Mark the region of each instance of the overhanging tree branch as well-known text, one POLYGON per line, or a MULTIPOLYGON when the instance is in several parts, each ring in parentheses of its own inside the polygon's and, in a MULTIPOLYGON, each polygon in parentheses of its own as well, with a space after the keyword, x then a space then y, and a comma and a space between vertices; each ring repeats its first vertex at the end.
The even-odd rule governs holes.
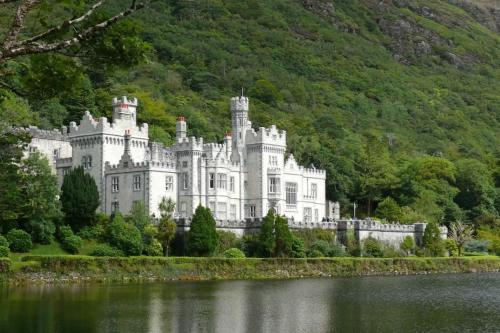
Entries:
MULTIPOLYGON (((41 1, 39 0, 24 0, 18 7, 10 30, 0 50, 0 63, 10 59, 25 55, 45 53, 68 48, 92 37, 105 30, 121 19, 128 16, 145 7, 150 1, 137 3, 137 1, 133 0, 129 8, 104 21, 91 26, 69 38, 60 41, 52 42, 39 42, 44 38, 52 34, 62 31, 79 23, 85 22, 106 0, 97 1, 89 10, 79 17, 66 21, 59 25, 37 35, 21 41, 18 40, 19 34, 24 25, 24 20, 29 11, 41 1)), ((9 2, 15 2, 8 0, 0 0, 0 3, 9 2)))

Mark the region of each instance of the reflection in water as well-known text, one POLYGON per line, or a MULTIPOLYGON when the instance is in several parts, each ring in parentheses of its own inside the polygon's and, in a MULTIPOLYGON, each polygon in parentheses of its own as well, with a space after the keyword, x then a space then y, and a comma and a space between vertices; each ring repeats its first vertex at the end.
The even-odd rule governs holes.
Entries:
POLYGON ((336 279, 313 279, 278 281, 175 282, 161 284, 61 286, 0 287, 0 332, 97 332, 279 332, 449 332, 466 331, 499 332, 500 323, 500 273, 486 274, 450 275, 410 277, 383 277, 336 279))

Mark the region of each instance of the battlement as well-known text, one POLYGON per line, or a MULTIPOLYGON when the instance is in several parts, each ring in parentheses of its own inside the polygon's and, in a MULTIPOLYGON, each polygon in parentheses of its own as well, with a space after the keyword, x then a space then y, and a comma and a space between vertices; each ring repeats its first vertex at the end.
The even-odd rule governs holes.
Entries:
POLYGON ((252 129, 250 132, 247 132, 247 138, 246 140, 247 144, 265 143, 270 144, 277 145, 286 146, 286 131, 282 130, 278 130, 276 126, 272 125, 270 128, 261 127, 257 130, 252 129))
POLYGON ((299 166, 298 169, 304 174, 306 174, 318 176, 326 176, 326 170, 313 168, 308 168, 301 166, 299 166))
POLYGON ((230 103, 231 111, 237 111, 244 112, 249 110, 249 101, 248 97, 243 96, 240 96, 236 97, 232 97, 230 103))
POLYGON ((194 137, 186 137, 178 138, 177 142, 174 146, 176 151, 185 150, 203 150, 204 144, 204 139, 202 138, 197 138, 193 136, 194 137))
POLYGON ((128 96, 123 96, 121 97, 117 97, 113 98, 112 103, 113 107, 127 108, 132 107, 136 107, 138 106, 138 102, 137 98, 132 98, 130 99, 126 97, 128 96))
POLYGON ((34 126, 29 126, 29 127, 25 129, 33 138, 49 140, 68 141, 69 141, 69 138, 66 132, 66 127, 63 127, 61 130, 57 129, 49 130, 39 129, 38 127, 34 126))
POLYGON ((123 166, 122 164, 111 164, 108 162, 106 162, 105 167, 106 172, 110 172, 117 171, 119 172, 126 169, 126 170, 135 169, 141 170, 153 168, 167 169, 170 171, 175 171, 176 167, 176 163, 172 161, 167 162, 153 161, 144 161, 140 162, 129 162, 127 166, 123 166))
POLYGON ((89 111, 86 111, 78 125, 75 121, 70 122, 69 131, 69 136, 71 137, 84 135, 107 134, 123 136, 124 134, 124 129, 130 131, 131 138, 137 138, 148 139, 148 124, 144 123, 136 127, 135 122, 132 124, 128 124, 114 123, 110 123, 106 117, 101 117, 97 120, 91 115, 89 111))

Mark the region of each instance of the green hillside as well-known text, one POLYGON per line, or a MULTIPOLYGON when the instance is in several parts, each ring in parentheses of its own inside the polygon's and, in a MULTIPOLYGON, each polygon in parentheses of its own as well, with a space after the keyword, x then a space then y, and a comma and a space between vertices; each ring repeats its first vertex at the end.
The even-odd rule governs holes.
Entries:
MULTIPOLYGON (((124 56, 120 68, 61 55, 43 55, 11 64, 15 74, 11 83, 27 93, 22 98, 6 92, 0 109, 26 113, 22 118, 10 117, 19 124, 30 121, 47 127, 78 118, 87 108, 96 115, 109 114, 111 97, 124 94, 137 96, 142 101, 139 119, 150 123, 153 135, 168 145, 175 134, 175 115, 186 115, 191 134, 220 141, 225 131, 230 129, 229 97, 239 94, 242 88, 250 98, 253 126, 275 125, 287 131, 289 150, 302 163, 328 169, 328 198, 341 201, 348 215, 350 202, 357 201, 362 205, 361 214, 375 211, 376 205, 389 195, 395 199, 408 219, 423 217, 444 221, 460 218, 489 220, 499 212, 500 104, 500 8, 496 1, 448 0, 334 0, 193 0, 157 2, 112 31, 103 50, 124 56), (125 39, 125 48, 112 50, 113 39, 125 39), (141 58, 145 51, 144 60, 127 62, 127 56, 141 58)), ((7 14, 1 14, 0 21, 6 22, 7 14)))

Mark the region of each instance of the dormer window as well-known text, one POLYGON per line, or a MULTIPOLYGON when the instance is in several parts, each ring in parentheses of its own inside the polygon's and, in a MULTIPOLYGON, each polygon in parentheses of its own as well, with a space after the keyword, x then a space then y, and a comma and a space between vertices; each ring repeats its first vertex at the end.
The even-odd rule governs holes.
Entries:
POLYGON ((92 167, 92 157, 91 155, 87 155, 82 157, 82 165, 83 169, 91 169, 92 167))

